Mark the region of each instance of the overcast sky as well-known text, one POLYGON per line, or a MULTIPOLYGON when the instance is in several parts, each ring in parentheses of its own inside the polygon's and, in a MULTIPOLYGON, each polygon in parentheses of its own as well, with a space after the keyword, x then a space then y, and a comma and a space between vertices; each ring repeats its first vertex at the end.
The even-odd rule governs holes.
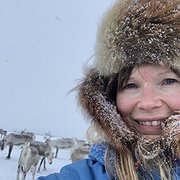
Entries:
POLYGON ((94 54, 94 46, 97 26, 101 19, 102 15, 114 0, 0 0, 0 127, 9 131, 19 131, 24 129, 38 133, 50 132, 51 134, 56 136, 85 138, 85 133, 88 126, 87 120, 83 116, 80 109, 77 105, 75 97, 77 93, 68 93, 79 81, 83 76, 83 66, 88 63, 88 59, 94 54))

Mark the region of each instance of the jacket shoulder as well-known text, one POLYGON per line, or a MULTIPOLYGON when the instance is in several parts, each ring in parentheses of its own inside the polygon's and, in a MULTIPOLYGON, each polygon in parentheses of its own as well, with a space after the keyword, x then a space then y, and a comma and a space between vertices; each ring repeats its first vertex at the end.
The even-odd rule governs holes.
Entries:
POLYGON ((91 159, 83 159, 85 160, 80 160, 73 163, 65 166, 61 168, 60 173, 55 173, 45 177, 39 177, 38 180, 85 180, 83 179, 90 180, 108 180, 108 178, 106 174, 105 167, 97 161, 95 161, 91 159))

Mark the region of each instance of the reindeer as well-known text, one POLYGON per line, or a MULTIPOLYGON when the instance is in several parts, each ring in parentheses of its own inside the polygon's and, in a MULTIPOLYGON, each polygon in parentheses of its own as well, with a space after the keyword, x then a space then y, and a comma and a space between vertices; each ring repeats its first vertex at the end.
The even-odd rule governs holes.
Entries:
POLYGON ((66 149, 74 147, 75 143, 73 139, 69 138, 63 138, 59 139, 52 139, 54 140, 50 139, 49 138, 49 142, 53 148, 54 147, 56 149, 55 158, 57 158, 58 153, 59 149, 66 149))
POLYGON ((32 136, 33 138, 34 141, 36 137, 34 132, 31 132, 23 130, 20 132, 20 134, 32 136))
POLYGON ((71 154, 71 158, 72 162, 86 158, 87 158, 88 154, 89 156, 90 148, 90 144, 88 143, 84 143, 80 142, 82 143, 76 145, 73 150, 71 154))
POLYGON ((49 164, 52 164, 53 159, 53 155, 52 148, 49 142, 49 139, 48 139, 44 142, 36 141, 32 141, 30 144, 30 146, 35 147, 38 151, 39 155, 42 157, 37 171, 40 172, 40 169, 43 162, 44 162, 44 170, 46 170, 46 157, 47 159, 49 164))
POLYGON ((11 155, 11 153, 14 145, 15 146, 24 145, 24 144, 33 140, 33 137, 32 136, 20 134, 11 133, 7 135, 3 137, 3 138, 0 142, 1 151, 2 149, 3 151, 6 146, 9 146, 9 149, 8 154, 6 158, 9 159, 10 159, 11 155))
POLYGON ((2 138, 7 135, 7 131, 1 128, 0 129, 0 134, 1 138, 2 138))
POLYGON ((30 169, 32 170, 32 180, 35 180, 35 176, 36 168, 40 158, 40 156, 37 149, 34 147, 30 146, 30 144, 29 142, 26 146, 25 145, 21 151, 18 162, 17 175, 17 176, 16 180, 19 180, 19 175, 21 170, 22 174, 22 180, 25 180, 27 174, 30 169))

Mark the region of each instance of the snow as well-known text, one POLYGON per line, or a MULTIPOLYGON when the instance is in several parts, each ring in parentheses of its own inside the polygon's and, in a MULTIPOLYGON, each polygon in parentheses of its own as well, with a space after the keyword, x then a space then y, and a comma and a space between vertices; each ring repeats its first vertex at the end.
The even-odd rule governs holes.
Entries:
MULTIPOLYGON (((14 180, 16 179, 17 171, 18 159, 21 151, 21 147, 15 146, 14 146, 11 154, 11 158, 10 159, 6 159, 6 157, 8 153, 8 147, 7 147, 2 151, 0 151, 0 165, 1 163, 0 172, 0 180, 14 180)), ((70 163, 71 163, 70 156, 72 150, 70 149, 60 149, 58 153, 58 157, 53 159, 53 163, 52 164, 48 164, 47 160, 46 163, 46 170, 43 169, 43 165, 42 164, 40 172, 36 172, 35 180, 36 178, 40 176, 45 176, 51 173, 58 172, 59 172, 61 167, 70 163)), ((44 137, 40 135, 36 135, 36 140, 40 141, 44 141, 43 138, 44 137)), ((30 170, 27 175, 26 180, 32 180, 32 175, 30 170)), ((20 174, 20 178, 21 180, 21 175, 23 174, 20 174)))

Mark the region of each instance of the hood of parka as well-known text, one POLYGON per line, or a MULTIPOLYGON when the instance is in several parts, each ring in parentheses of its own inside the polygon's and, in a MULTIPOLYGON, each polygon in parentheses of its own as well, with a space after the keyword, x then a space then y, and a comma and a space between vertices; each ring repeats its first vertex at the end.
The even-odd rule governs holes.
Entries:
POLYGON ((158 1, 141 0, 137 1, 133 0, 118 0, 105 14, 100 25, 97 33, 97 37, 95 49, 95 65, 98 71, 103 75, 108 76, 114 73, 118 73, 122 68, 132 66, 136 64, 149 63, 164 65, 170 67, 176 68, 180 68, 179 52, 180 40, 180 0, 156 0, 158 1))
POLYGON ((121 148, 122 141, 125 142, 129 141, 134 140, 135 135, 134 132, 129 129, 121 118, 120 114, 117 111, 115 103, 111 100, 106 92, 108 86, 110 85, 111 79, 108 78, 100 75, 95 69, 91 69, 88 73, 80 86, 79 97, 80 104, 96 125, 98 124, 98 125, 104 133, 106 139, 105 140, 112 144, 115 144, 117 148, 121 148))
POLYGON ((100 125, 107 138, 112 144, 116 144, 119 149, 122 144, 123 139, 130 141, 136 137, 136 132, 131 131, 126 125, 117 111, 115 102, 110 99, 107 90, 111 84, 112 77, 119 73, 124 69, 138 65, 147 63, 169 67, 178 71, 180 70, 180 56, 179 58, 180 50, 180 0, 159 0, 155 1, 143 0, 136 1, 130 0, 118 0, 105 14, 103 17, 97 32, 97 37, 95 49, 95 58, 94 67, 87 72, 79 89, 79 102, 85 111, 96 124, 100 125))

